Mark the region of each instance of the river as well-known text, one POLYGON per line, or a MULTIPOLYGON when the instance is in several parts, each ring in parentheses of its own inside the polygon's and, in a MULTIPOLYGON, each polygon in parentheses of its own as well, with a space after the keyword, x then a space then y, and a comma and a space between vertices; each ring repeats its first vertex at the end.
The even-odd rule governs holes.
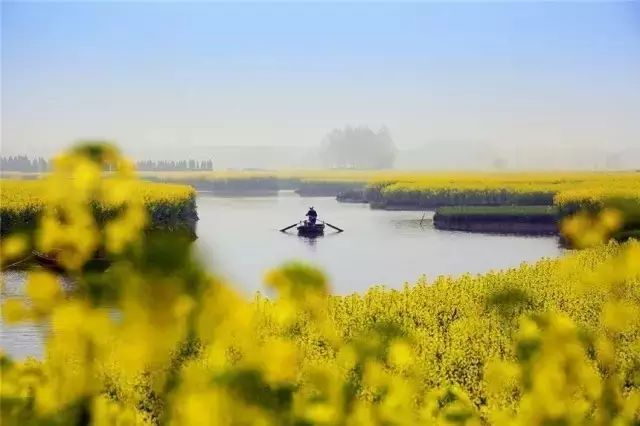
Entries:
MULTIPOLYGON (((197 200, 199 217, 196 246, 203 259, 212 271, 227 278, 243 292, 248 295, 262 288, 262 276, 266 270, 289 260, 303 260, 318 266, 328 274, 333 293, 340 294, 362 292, 372 285, 384 285, 391 288, 400 288, 406 283, 412 284, 424 277, 431 279, 443 274, 479 273, 517 266, 522 262, 533 262, 541 258, 558 256, 562 251, 555 237, 530 237, 480 234, 435 230, 431 222, 432 213, 421 212, 372 210, 365 204, 338 203, 335 199, 327 197, 300 197, 292 192, 282 192, 276 197, 218 197, 201 194, 197 200), (300 220, 310 206, 314 206, 319 214, 319 218, 344 229, 344 233, 335 233, 329 227, 324 236, 315 239, 299 238, 294 230, 283 234, 277 230, 300 220)), ((0 323, 0 347, 13 356, 41 355, 43 326, 26 325, 8 326, 0 323)), ((23 294, 24 272, 10 271, 3 273, 4 284, 0 299, 23 294)))

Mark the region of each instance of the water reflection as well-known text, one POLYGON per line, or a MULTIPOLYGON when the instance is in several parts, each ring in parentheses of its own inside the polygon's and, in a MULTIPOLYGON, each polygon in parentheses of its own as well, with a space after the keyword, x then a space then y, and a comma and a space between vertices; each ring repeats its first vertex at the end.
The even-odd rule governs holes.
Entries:
POLYGON ((324 236, 322 235, 317 235, 315 236, 298 236, 301 240, 305 242, 312 250, 316 250, 317 248, 316 246, 318 242, 318 240, 324 238, 324 236))

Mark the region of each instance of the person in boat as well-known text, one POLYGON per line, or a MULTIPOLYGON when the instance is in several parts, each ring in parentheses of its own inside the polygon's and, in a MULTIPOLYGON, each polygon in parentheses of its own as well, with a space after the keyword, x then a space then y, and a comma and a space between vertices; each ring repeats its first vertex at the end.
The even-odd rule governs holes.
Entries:
POLYGON ((306 216, 308 219, 308 223, 311 225, 315 225, 317 218, 317 213, 314 208, 313 206, 311 207, 310 207, 308 212, 307 212, 306 216))

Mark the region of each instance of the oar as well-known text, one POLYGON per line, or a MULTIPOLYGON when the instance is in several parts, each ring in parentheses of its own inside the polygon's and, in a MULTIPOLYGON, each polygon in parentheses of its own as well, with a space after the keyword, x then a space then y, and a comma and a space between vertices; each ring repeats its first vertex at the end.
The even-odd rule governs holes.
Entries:
POLYGON ((298 225, 298 223, 295 223, 291 225, 282 229, 280 229, 280 232, 285 232, 290 229, 298 225))
POLYGON ((330 227, 338 231, 339 232, 344 232, 344 230, 337 227, 327 222, 322 222, 324 223, 330 227))

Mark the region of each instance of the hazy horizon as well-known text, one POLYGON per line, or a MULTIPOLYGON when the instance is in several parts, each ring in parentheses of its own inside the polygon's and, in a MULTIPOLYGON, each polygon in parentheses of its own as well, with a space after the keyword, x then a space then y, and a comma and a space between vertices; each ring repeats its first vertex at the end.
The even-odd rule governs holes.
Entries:
MULTIPOLYGON (((556 154, 572 157, 577 151, 593 157, 637 149, 640 139, 640 3, 461 3, 349 4, 97 3, 42 3, 2 2, 2 155, 26 154, 48 156, 79 139, 96 138, 113 140, 135 158, 187 157, 198 150, 229 146, 293 146, 309 152, 335 127, 366 125, 374 129, 387 125, 397 147, 403 152, 426 146, 435 147, 434 158, 449 156, 444 145, 458 142, 482 151, 500 150, 515 166, 517 157, 541 148, 562 147, 556 154)), ((543 155, 533 163, 548 166, 543 155)))

